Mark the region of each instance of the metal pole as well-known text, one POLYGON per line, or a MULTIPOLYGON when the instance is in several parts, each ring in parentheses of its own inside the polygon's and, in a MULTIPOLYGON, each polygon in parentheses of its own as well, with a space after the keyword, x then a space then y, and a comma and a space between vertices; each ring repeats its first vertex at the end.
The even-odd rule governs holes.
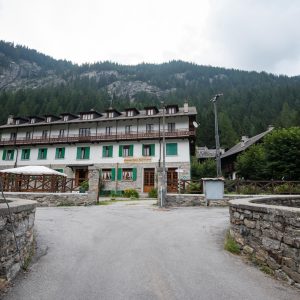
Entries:
POLYGON ((222 176, 221 165, 220 150, 219 133, 218 126, 217 107, 217 99, 223 94, 218 94, 210 101, 212 101, 214 106, 215 124, 215 134, 216 152, 216 163, 217 177, 221 177, 222 176))
POLYGON ((163 166, 162 183, 162 197, 161 206, 163 207, 165 203, 166 189, 166 161, 165 163, 166 156, 166 152, 165 135, 165 106, 163 102, 163 155, 162 162, 163 166))

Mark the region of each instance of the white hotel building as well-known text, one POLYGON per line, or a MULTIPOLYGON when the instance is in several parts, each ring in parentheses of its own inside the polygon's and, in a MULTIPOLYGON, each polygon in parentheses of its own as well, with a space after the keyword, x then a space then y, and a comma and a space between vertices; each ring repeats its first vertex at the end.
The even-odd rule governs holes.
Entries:
MULTIPOLYGON (((99 169, 104 191, 121 191, 127 188, 135 188, 141 193, 145 193, 157 185, 157 169, 162 166, 163 146, 162 142, 163 118, 163 110, 155 107, 146 107, 142 110, 128 108, 124 112, 120 112, 115 109, 110 109, 102 113, 93 110, 77 114, 63 113, 58 117, 53 115, 21 117, 9 117, 6 125, 0 126, 0 169, 32 165, 42 165, 66 173, 69 178, 74 178, 77 185, 88 178, 88 169, 93 168, 99 169)), ((193 125, 197 113, 195 107, 189 107, 186 102, 183 107, 172 105, 166 106, 165 117, 166 159, 168 191, 176 192, 178 176, 190 179, 190 155, 194 153, 195 135, 195 129, 193 125), (183 169, 182 173, 175 172, 179 168, 183 169)))

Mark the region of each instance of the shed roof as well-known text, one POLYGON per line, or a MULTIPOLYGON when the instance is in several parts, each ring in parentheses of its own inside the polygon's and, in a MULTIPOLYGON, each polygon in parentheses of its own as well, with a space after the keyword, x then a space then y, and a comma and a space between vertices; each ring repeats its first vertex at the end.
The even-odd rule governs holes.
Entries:
POLYGON ((57 175, 67 177, 67 175, 63 173, 59 172, 44 166, 25 166, 23 167, 13 168, 2 170, 0 170, 1 173, 24 174, 25 175, 57 175))

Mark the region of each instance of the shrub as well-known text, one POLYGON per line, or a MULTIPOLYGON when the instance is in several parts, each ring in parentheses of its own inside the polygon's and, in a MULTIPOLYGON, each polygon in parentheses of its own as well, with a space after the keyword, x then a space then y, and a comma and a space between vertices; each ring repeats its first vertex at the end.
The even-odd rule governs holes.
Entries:
POLYGON ((129 188, 130 189, 125 189, 123 195, 125 196, 123 197, 130 198, 139 198, 139 194, 135 189, 129 188))
POLYGON ((158 194, 157 189, 156 188, 152 188, 148 193, 148 197, 151 198, 157 198, 158 194))
POLYGON ((201 190, 201 184, 198 182, 190 182, 190 185, 188 187, 190 192, 200 192, 201 190))

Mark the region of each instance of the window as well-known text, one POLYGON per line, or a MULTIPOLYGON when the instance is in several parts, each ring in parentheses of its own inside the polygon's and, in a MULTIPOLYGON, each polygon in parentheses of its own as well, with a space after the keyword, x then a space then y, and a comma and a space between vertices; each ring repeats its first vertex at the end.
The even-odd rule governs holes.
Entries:
POLYGON ((148 145, 143 145, 143 156, 155 156, 155 144, 150 144, 148 145))
POLYGON ((114 112, 108 112, 107 115, 108 118, 113 118, 114 116, 114 112))
POLYGON ((137 169, 135 168, 127 168, 121 169, 122 168, 118 169, 118 180, 127 181, 136 181, 137 177, 137 169))
POLYGON ((20 124, 20 120, 18 118, 16 121, 15 119, 15 124, 18 125, 20 124))
POLYGON ((90 128, 80 128, 79 131, 79 136, 90 136, 90 128))
POLYGON ((14 150, 3 150, 3 153, 2 160, 13 160, 14 158, 14 150))
POLYGON ((154 115, 154 109, 147 109, 146 111, 146 115, 154 115))
POLYGON ((51 122, 51 116, 48 116, 46 119, 47 124, 48 123, 51 122))
POLYGON ((90 157, 90 147, 77 147, 77 159, 89 159, 90 157))
POLYGON ((65 134, 65 130, 64 129, 60 129, 59 132, 59 138, 63 138, 65 134))
POLYGON ((43 130, 42 133, 42 138, 45 139, 48 137, 48 130, 43 130))
POLYGON ((63 147, 61 148, 56 148, 56 152, 55 157, 57 159, 64 159, 65 157, 65 148, 63 147))
POLYGON ((154 130, 154 124, 146 124, 146 132, 149 133, 153 132, 154 130))
POLYGON ((30 158, 30 149, 22 149, 21 158, 21 160, 29 160, 30 158))
POLYGON ((111 135, 112 133, 112 127, 110 126, 108 127, 106 127, 105 134, 107 135, 111 135))
POLYGON ((168 132, 175 132, 175 123, 168 123, 168 132))
POLYGON ((47 148, 40 148, 38 151, 38 159, 46 159, 47 157, 47 148))
POLYGON ((10 139, 11 141, 16 140, 17 134, 16 132, 12 132, 10 135, 10 139))
POLYGON ((63 173, 65 171, 62 169, 53 169, 58 172, 63 173))
POLYGON ((112 145, 110 146, 103 146, 102 158, 103 157, 113 157, 113 147, 112 145))
POLYGON ((132 125, 126 125, 125 128, 125 132, 126 134, 130 134, 132 130, 130 129, 132 129, 132 125))
POLYGON ((93 114, 83 114, 82 117, 83 120, 89 120, 93 119, 93 114))
POLYGON ((124 157, 133 156, 133 145, 120 145, 119 148, 119 157, 124 157))
POLYGON ((133 117, 134 115, 134 110, 128 110, 127 113, 128 118, 129 117, 133 117))
POLYGON ((64 117, 63 115, 63 121, 68 121, 69 120, 69 116, 65 115, 64 117))
POLYGON ((115 179, 115 169, 102 169, 102 172, 101 177, 103 181, 114 181, 115 179))
POLYGON ((26 132, 26 137, 25 138, 26 140, 30 140, 32 136, 31 132, 26 132))
POLYGON ((174 107, 168 107, 167 109, 167 113, 170 114, 175 114, 176 112, 176 108, 174 107))
POLYGON ((177 155, 177 143, 167 143, 166 146, 166 155, 177 155))
POLYGON ((30 123, 33 124, 35 123, 36 119, 35 118, 31 118, 30 123))

